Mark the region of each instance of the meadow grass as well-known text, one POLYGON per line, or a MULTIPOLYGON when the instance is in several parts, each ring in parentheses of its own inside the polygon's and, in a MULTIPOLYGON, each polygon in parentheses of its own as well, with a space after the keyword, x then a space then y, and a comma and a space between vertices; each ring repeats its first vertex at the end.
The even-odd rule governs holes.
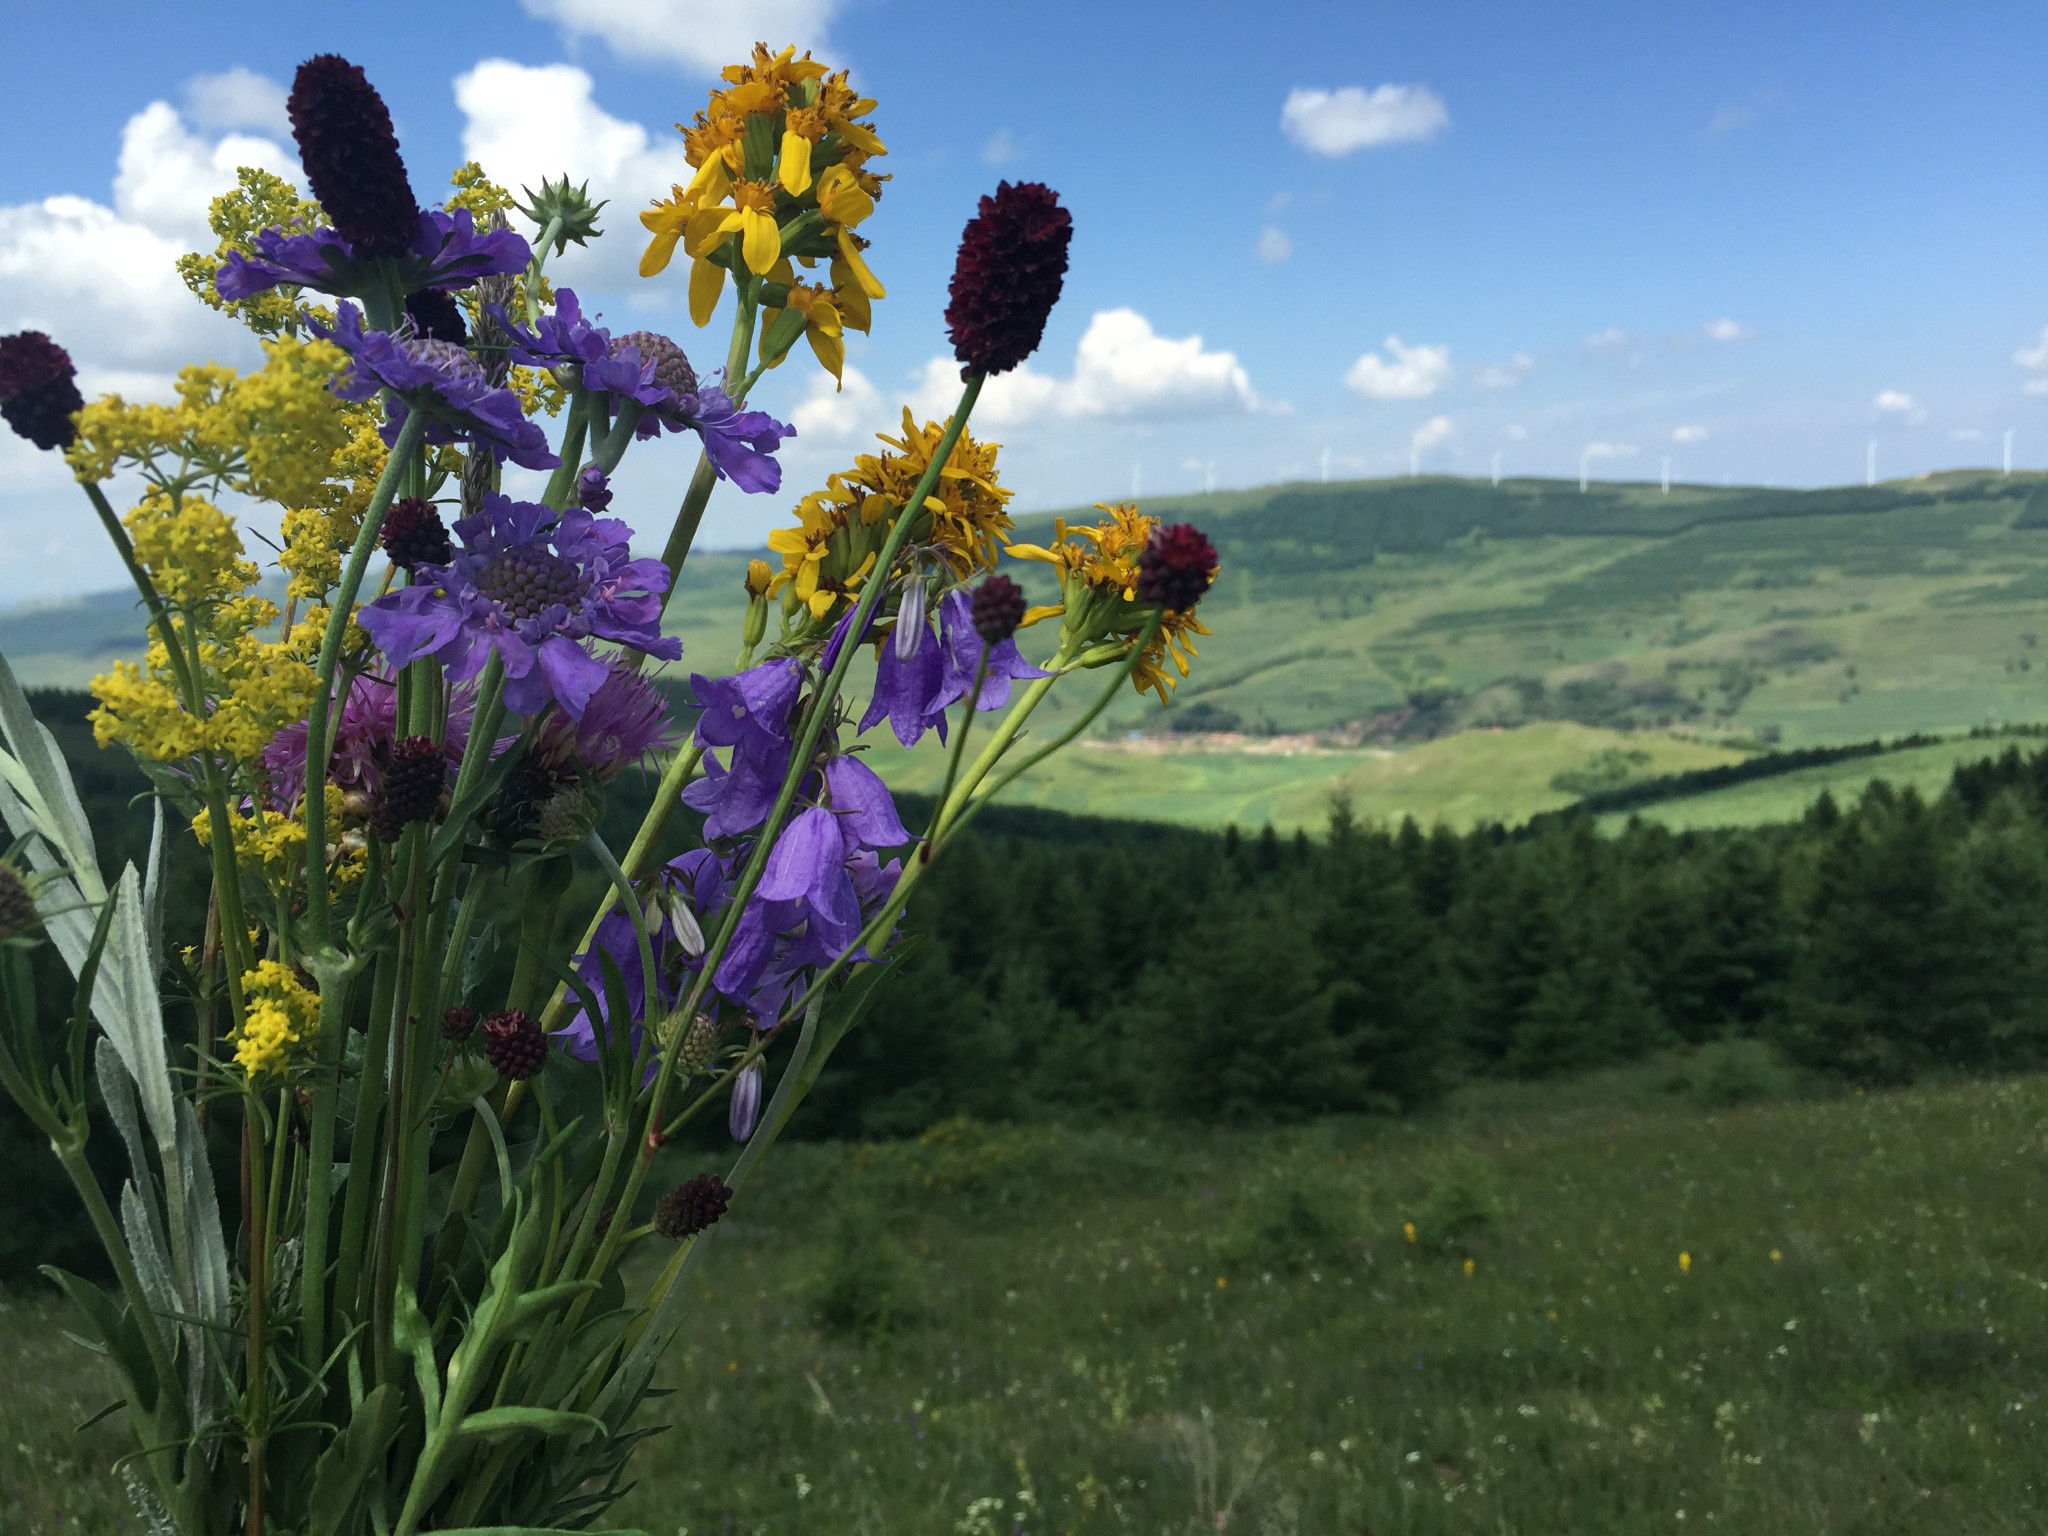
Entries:
MULTIPOLYGON (((711 1241, 662 1409, 683 1428, 649 1446, 617 1522, 667 1536, 818 1531, 1050 1536, 1055 1532, 1460 1533, 1721 1529, 1751 1533, 2039 1532, 2048 1370, 2048 1241, 2040 1192, 2048 1164, 2048 1078, 1705 1107, 1745 1092, 1783 1091, 1772 1075, 1677 1059, 1571 1083, 1474 1086, 1422 1121, 1203 1134, 940 1126, 916 1144, 785 1147, 711 1241)), ((112 1394, 44 1299, 15 1299, 0 1317, 0 1485, 15 1495, 0 1525, 25 1534, 125 1529, 104 1466, 123 1444, 115 1424, 71 1432, 112 1394)))

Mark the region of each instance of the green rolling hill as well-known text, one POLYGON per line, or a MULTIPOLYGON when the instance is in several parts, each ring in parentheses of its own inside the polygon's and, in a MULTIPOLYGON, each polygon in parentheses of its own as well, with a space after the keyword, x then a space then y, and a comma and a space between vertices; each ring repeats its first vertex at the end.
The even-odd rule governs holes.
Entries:
MULTIPOLYGON (((2048 664, 2035 646, 2048 621, 2048 475, 1958 472, 1877 486, 1806 491, 1640 485, 1515 479, 1496 486, 1444 476, 1280 487, 1147 501, 1149 512, 1199 522, 1217 541, 1225 568, 1203 611, 1213 633, 1172 711, 1130 694, 1111 707, 1093 740, 1052 766, 1024 798, 1086 810, 1205 822, 1315 824, 1341 785, 1368 815, 1508 820, 1571 802, 1592 776, 1650 776, 1729 761, 1746 752, 2048 719, 2048 664)), ((0 612, 0 648, 28 682, 75 685, 137 645, 136 607, 124 593, 0 612)), ((729 669, 736 644, 744 553, 707 553, 692 561, 673 611, 690 670, 729 669)), ((937 778, 938 763, 891 747, 875 754, 915 787, 937 778)), ((1789 802, 1793 780, 1770 795, 1743 785, 1737 819, 1789 802)), ((1829 770, 1838 792, 1885 770, 1871 758, 1829 770)), ((1021 519, 1020 537, 1044 538, 1051 517, 1021 519)), ((1700 799, 1685 818, 1720 814, 1700 799)))

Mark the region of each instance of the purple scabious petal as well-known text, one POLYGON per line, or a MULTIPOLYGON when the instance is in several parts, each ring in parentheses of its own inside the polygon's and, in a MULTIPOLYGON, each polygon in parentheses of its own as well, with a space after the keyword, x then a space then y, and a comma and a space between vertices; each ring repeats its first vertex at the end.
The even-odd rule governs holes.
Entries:
POLYGON ((608 508, 613 498, 608 477, 597 465, 593 464, 585 467, 579 474, 575 488, 576 501, 583 509, 592 513, 600 513, 608 508))
POLYGON ((609 332, 584 320, 578 296, 572 289, 557 289, 555 311, 541 316, 531 331, 521 326, 499 305, 489 305, 487 311, 505 330, 510 340, 508 354, 514 363, 547 369, 562 364, 587 364, 609 356, 609 332))
MULTIPOLYGON (((974 623, 972 597, 964 590, 955 589, 941 604, 943 671, 941 684, 928 703, 931 709, 942 710, 968 695, 981 664, 984 642, 974 623)), ((988 665, 975 708, 984 712, 1002 707, 1008 703, 1011 681, 1044 679, 1050 674, 1024 661, 1012 638, 988 648, 988 665)))
POLYGON ((311 289, 340 298, 359 298, 388 291, 393 276, 407 293, 467 288, 483 277, 522 272, 532 259, 527 241, 509 229, 493 228, 479 232, 469 210, 446 211, 436 209, 419 212, 414 239, 404 254, 373 260, 364 256, 335 228, 296 230, 274 227, 256 234, 254 257, 232 251, 214 279, 221 298, 236 302, 285 284, 311 289))
POLYGON ((663 428, 685 427, 697 432, 716 473, 749 493, 774 493, 782 480, 780 465, 772 456, 782 441, 796 436, 796 429, 761 411, 740 411, 720 387, 708 384, 692 395, 677 396, 667 408, 642 419, 637 435, 650 438, 663 428))
MULTIPOLYGON (((374 794, 382 788, 385 768, 398 738, 394 673, 378 669, 355 676, 334 720, 334 743, 328 770, 328 782, 343 790, 374 794)), ((281 728, 258 754, 258 773, 270 808, 288 813, 298 802, 303 790, 308 725, 302 720, 281 728)), ((466 746, 475 704, 474 689, 458 684, 451 695, 443 752, 451 764, 458 764, 466 746)))

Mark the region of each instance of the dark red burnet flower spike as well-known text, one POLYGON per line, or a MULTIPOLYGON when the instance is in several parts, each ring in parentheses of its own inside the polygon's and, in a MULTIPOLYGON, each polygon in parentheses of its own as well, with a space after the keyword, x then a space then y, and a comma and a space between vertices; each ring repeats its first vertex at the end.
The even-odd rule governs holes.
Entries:
POLYGON ((452 560, 452 545, 448 531, 435 504, 422 498, 406 497, 393 502, 386 513, 379 534, 380 544, 391 563, 409 572, 420 564, 441 565, 452 560))
POLYGON ((1022 588, 1007 575, 991 574, 973 591, 970 613, 974 629, 986 645, 994 646, 1010 638, 1021 624, 1026 612, 1026 599, 1022 588))
POLYGON ((716 1223, 728 1207, 733 1192, 715 1173, 698 1176, 668 1191, 656 1201, 652 1223, 661 1235, 677 1241, 698 1234, 716 1223))
POLYGON ((338 232, 360 256, 395 256, 405 254, 418 234, 420 212, 402 159, 388 109, 361 69, 340 56, 325 53, 300 64, 286 107, 311 192, 338 232))
POLYGON ((504 1078, 518 1080, 536 1076, 545 1064, 548 1048, 547 1038, 536 1019, 521 1010, 509 1010, 490 1014, 480 1024, 485 1057, 504 1078))
POLYGON ((1212 542, 1190 523, 1156 527, 1140 555, 1137 595, 1141 602, 1159 604, 1172 613, 1191 610, 1209 588, 1218 564, 1217 552, 1212 542))
POLYGON ((1060 296, 1072 237, 1072 215, 1043 183, 1002 183, 994 194, 983 196, 961 239, 945 317, 964 379, 975 373, 994 375, 1014 369, 1038 348, 1049 313, 1060 296))
POLYGON ((75 369, 67 352, 41 331, 25 331, 0 338, 0 415, 12 430, 42 450, 67 448, 77 433, 71 417, 85 404, 76 384, 75 369))

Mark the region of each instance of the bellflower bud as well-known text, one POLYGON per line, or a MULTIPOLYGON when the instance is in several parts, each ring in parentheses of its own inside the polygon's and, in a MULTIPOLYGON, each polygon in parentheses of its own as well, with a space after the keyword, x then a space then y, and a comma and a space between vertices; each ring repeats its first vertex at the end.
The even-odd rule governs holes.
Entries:
POLYGON ((733 1082, 729 1106, 729 1131, 735 1141, 744 1142, 750 1138, 758 1122, 761 1106, 762 1070, 757 1060, 744 1068, 733 1082))

